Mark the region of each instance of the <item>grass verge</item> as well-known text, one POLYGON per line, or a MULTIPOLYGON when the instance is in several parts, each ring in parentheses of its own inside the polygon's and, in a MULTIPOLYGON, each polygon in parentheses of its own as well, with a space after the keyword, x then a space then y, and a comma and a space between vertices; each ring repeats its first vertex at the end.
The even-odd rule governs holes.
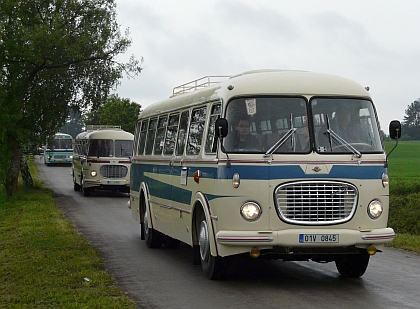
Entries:
POLYGON ((0 308, 136 308, 135 303, 122 292, 114 282, 110 274, 106 273, 101 259, 98 254, 76 230, 57 207, 50 191, 43 188, 37 178, 37 174, 33 162, 30 162, 32 175, 35 180, 35 188, 19 187, 19 193, 9 199, 2 187, 0 191, 0 308))

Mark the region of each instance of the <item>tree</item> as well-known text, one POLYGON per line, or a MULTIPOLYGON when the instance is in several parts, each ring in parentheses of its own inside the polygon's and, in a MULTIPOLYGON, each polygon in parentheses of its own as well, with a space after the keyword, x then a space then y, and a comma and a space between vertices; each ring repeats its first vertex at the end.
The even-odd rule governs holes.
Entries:
POLYGON ((73 110, 75 109, 70 109, 69 115, 64 125, 61 127, 60 132, 70 134, 74 139, 82 130, 82 125, 79 113, 79 112, 73 110))
POLYGON ((404 136, 408 136, 411 139, 416 140, 420 140, 420 99, 417 100, 412 103, 411 103, 405 111, 406 115, 404 117, 402 125, 402 131, 404 134, 404 136))
POLYGON ((0 118, 0 141, 2 153, 0 158, 2 170, 0 176, 9 196, 16 193, 22 149, 27 143, 36 141, 41 145, 48 135, 53 135, 65 122, 69 107, 79 110, 88 109, 94 110, 108 95, 111 89, 115 88, 124 71, 134 76, 142 71, 139 62, 132 56, 128 63, 119 63, 114 60, 117 55, 126 51, 131 42, 128 31, 123 36, 116 21, 115 0, 40 0, 36 1, 16 0, 0 0, 0 118))
POLYGON ((134 133, 136 122, 138 118, 140 112, 141 106, 134 102, 132 102, 128 99, 120 98, 116 95, 112 95, 96 110, 92 112, 87 114, 87 118, 84 123, 87 125, 93 124, 106 125, 120 125, 122 129, 128 132, 134 133))

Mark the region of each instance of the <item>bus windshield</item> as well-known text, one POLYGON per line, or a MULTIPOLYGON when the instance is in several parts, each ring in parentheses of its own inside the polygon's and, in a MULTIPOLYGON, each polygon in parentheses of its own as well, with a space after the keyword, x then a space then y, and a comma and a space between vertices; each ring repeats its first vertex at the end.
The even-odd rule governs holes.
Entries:
POLYGON ((224 141, 225 150, 230 153, 261 153, 267 156, 272 154, 303 153, 309 153, 314 150, 321 154, 352 154, 360 158, 363 153, 383 152, 376 116, 372 102, 368 100, 343 98, 315 98, 310 101, 310 109, 312 113, 312 128, 308 124, 308 111, 306 99, 298 97, 294 98, 288 97, 251 97, 249 98, 238 98, 229 102, 227 106, 226 115, 229 125, 229 132, 224 141), (311 143, 310 136, 312 130, 315 141, 311 143), (315 144, 315 150, 309 145, 315 144))
POLYGON ((114 156, 113 145, 114 141, 110 139, 94 139, 90 140, 89 145, 88 156, 105 157, 112 157, 114 156))
POLYGON ((278 153, 310 153, 310 145, 306 102, 305 98, 263 97, 241 98, 230 101, 227 107, 226 115, 229 125, 229 131, 224 143, 225 151, 234 153, 236 152, 247 153, 263 153, 267 154, 278 153))
POLYGON ((128 157, 132 156, 132 151, 133 141, 129 140, 122 140, 100 139, 94 139, 90 141, 89 146, 88 156, 105 157, 128 157))
POLYGON ((72 139, 58 139, 56 138, 48 145, 48 149, 53 150, 64 149, 68 150, 72 150, 72 139))
POLYGON ((116 140, 115 143, 115 156, 118 157, 128 157, 132 156, 132 152, 133 142, 132 140, 116 140))
POLYGON ((359 157, 362 153, 377 152, 382 152, 382 144, 380 139, 379 132, 374 109, 371 101, 355 99, 317 98, 311 101, 312 112, 315 129, 315 141, 316 151, 321 154, 352 153, 359 157))

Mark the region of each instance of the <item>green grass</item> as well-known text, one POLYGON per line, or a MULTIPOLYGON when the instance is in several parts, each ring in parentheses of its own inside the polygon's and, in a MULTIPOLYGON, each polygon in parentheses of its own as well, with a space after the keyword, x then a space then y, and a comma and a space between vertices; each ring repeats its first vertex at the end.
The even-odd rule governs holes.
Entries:
MULTIPOLYGON (((396 231, 397 235, 396 239, 391 244, 391 246, 413 251, 420 253, 420 157, 420 141, 402 141, 392 153, 389 158, 389 166, 388 170, 390 179, 390 208, 389 225, 396 231)), ((395 142, 386 142, 385 147, 388 153, 395 144, 395 142)))
MULTIPOLYGON (((35 180, 35 188, 28 189, 23 186, 19 186, 19 193, 9 199, 1 187, 0 192, 0 308, 136 308, 135 303, 124 294, 113 281, 112 276, 105 271, 103 263, 98 254, 74 228, 57 207, 50 191, 43 188, 39 181, 35 180)), ((32 176, 37 180, 36 171, 31 161, 32 176)))

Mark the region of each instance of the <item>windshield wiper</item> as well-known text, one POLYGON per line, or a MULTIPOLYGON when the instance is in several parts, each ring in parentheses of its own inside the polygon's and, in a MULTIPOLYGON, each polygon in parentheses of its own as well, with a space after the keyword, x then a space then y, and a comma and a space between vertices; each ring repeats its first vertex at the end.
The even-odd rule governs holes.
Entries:
POLYGON ((343 146, 352 152, 356 157, 360 158, 362 155, 361 153, 346 141, 331 129, 327 129, 327 131, 332 139, 342 146, 343 146))
POLYGON ((264 157, 267 157, 271 155, 281 146, 285 143, 287 139, 291 137, 295 132, 298 129, 294 128, 292 128, 282 137, 271 147, 270 147, 264 155, 264 157))

